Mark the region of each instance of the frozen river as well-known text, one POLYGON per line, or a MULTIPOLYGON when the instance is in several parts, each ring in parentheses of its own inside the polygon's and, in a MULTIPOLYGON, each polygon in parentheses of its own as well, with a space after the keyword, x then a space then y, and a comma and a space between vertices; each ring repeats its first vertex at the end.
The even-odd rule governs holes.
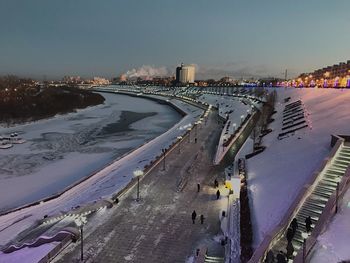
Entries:
POLYGON ((57 116, 53 118, 7 128, 0 128, 0 135, 8 135, 16 131, 27 142, 23 144, 17 144, 6 150, 0 149, 0 212, 49 196, 63 189, 86 176, 103 167, 108 163, 122 156, 146 142, 165 132, 183 117, 171 107, 149 100, 130 96, 102 93, 106 100, 104 104, 92 107, 73 113, 57 116))

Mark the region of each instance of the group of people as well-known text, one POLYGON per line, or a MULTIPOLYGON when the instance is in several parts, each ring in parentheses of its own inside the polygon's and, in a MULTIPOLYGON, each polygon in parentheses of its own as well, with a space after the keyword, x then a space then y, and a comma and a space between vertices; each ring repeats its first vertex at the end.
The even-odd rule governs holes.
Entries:
MULTIPOLYGON (((214 188, 218 188, 219 186, 219 184, 216 178, 214 181, 214 188)), ((217 200, 220 199, 220 195, 221 195, 219 188, 216 193, 216 196, 217 200)), ((201 187, 200 183, 197 183, 197 192, 200 192, 201 187)))
MULTIPOLYGON (((193 209, 192 216, 192 221, 194 225, 196 220, 197 214, 195 210, 194 210, 193 209)), ((200 223, 203 224, 204 223, 204 219, 205 219, 203 214, 201 214, 200 217, 200 223)))
MULTIPOLYGON (((192 215, 192 221, 194 225, 197 217, 197 214, 195 210, 193 210, 192 215)), ((205 223, 204 222, 204 215, 200 215, 199 219, 201 224, 205 223)), ((219 186, 219 184, 216 178, 214 181, 214 188, 218 188, 219 186)), ((219 188, 216 193, 216 198, 217 200, 220 199, 220 194, 221 194, 219 190, 219 188)), ((197 192, 200 192, 201 187, 199 182, 198 184, 197 182, 197 192)))
MULTIPOLYGON (((293 258, 294 248, 292 242, 292 241, 299 226, 298 222, 296 218, 294 218, 290 224, 287 230, 286 234, 286 238, 288 243, 286 249, 286 253, 282 252, 284 251, 278 251, 280 252, 276 255, 277 263, 284 263, 288 260, 293 258)), ((312 220, 310 216, 308 216, 305 220, 305 226, 307 233, 310 233, 311 231, 312 224, 312 220)), ((274 262, 275 258, 273 253, 271 249, 267 254, 265 262, 270 263, 274 262)))

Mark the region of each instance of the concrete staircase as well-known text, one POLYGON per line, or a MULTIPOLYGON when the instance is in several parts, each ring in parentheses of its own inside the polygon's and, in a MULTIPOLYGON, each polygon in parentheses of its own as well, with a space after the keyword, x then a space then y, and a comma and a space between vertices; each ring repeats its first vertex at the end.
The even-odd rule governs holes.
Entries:
MULTIPOLYGON (((298 228, 292 241, 295 253, 301 248, 302 248, 303 242, 302 232, 306 232, 305 220, 309 215, 312 220, 312 229, 317 222, 324 208, 330 197, 337 189, 337 179, 341 179, 350 163, 350 147, 342 145, 331 161, 330 165, 326 166, 315 183, 314 182, 314 187, 310 195, 306 199, 297 213, 295 217, 298 221, 298 228)), ((287 245, 287 241, 284 235, 276 244, 273 248, 273 251, 275 255, 281 250, 285 251, 287 245)))
POLYGON ((205 257, 205 261, 203 262, 208 263, 224 263, 225 261, 223 257, 219 257, 211 256, 206 255, 205 257))

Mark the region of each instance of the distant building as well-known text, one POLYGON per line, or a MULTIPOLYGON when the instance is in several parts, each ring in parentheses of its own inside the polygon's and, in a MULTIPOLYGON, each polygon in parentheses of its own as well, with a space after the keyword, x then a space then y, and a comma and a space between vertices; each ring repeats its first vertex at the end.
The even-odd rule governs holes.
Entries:
POLYGON ((176 67, 176 74, 175 79, 178 84, 180 81, 180 77, 181 65, 180 67, 176 67))
POLYGON ((195 69, 194 65, 187 65, 181 64, 181 66, 176 68, 176 82, 180 84, 190 84, 194 83, 195 77, 195 69))
POLYGON ((297 79, 292 80, 288 85, 299 87, 316 87, 314 86, 321 87, 350 87, 350 60, 346 61, 348 62, 343 62, 330 66, 325 67, 321 69, 318 69, 310 73, 303 73, 299 75, 297 79))

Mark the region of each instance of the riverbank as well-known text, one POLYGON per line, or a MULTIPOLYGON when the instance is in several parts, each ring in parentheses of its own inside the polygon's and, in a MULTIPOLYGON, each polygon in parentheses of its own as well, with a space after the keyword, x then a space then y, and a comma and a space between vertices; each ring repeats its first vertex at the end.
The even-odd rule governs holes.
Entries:
POLYGON ((107 165, 129 153, 136 148, 160 135, 169 129, 182 117, 170 108, 144 99, 112 94, 105 94, 107 102, 94 108, 85 109, 75 113, 57 116, 53 118, 8 128, 0 128, 0 133, 16 132, 22 137, 26 138, 27 143, 7 150, 0 151, 0 205, 2 212, 29 203, 41 201, 47 197, 53 196, 77 182, 102 169, 107 165))
POLYGON ((83 109, 91 106, 95 106, 101 104, 105 101, 104 97, 97 93, 72 87, 65 87, 45 88, 38 86, 34 86, 32 87, 20 87, 16 89, 10 89, 0 94, 1 101, 0 108, 0 125, 5 126, 12 126, 18 124, 35 121, 47 118, 52 117, 58 114, 64 114, 74 112, 78 109, 83 109))
POLYGON ((91 202, 99 199, 103 197, 112 196, 117 192, 124 188, 130 181, 133 177, 132 171, 138 168, 140 169, 146 165, 152 160, 158 156, 163 148, 168 148, 177 137, 187 131, 181 128, 193 122, 204 112, 185 103, 176 101, 175 104, 188 114, 178 123, 169 130, 126 156, 114 162, 109 166, 64 193, 58 197, 49 201, 41 202, 34 206, 25 208, 9 214, 0 217, 0 229, 5 229, 0 232, 0 239, 3 244, 23 230, 27 229, 45 215, 54 215, 59 211, 63 212, 68 211, 73 207, 91 202), (16 223, 16 226, 9 226, 17 219, 29 214, 31 215, 16 223))

